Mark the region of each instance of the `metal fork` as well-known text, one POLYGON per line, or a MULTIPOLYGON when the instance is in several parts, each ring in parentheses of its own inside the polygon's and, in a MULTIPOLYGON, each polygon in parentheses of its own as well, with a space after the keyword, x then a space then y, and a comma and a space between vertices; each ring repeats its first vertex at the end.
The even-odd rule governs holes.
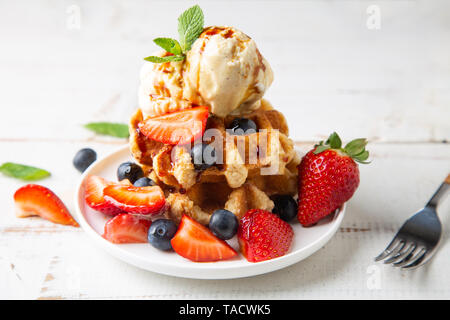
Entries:
POLYGON ((391 264, 396 267, 400 267, 404 269, 413 269, 423 265, 433 256, 438 246, 442 233, 441 223, 437 215, 436 209, 439 202, 446 194, 450 187, 450 173, 445 180, 440 186, 426 205, 426 206, 406 221, 399 230, 393 239, 383 252, 375 258, 375 261, 384 260, 384 264, 391 264))

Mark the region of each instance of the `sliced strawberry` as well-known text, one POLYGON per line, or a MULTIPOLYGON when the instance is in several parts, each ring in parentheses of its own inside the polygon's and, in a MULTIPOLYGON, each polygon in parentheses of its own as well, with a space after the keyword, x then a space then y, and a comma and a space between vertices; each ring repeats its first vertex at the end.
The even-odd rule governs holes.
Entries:
POLYGON ((292 227, 286 222, 281 219, 277 215, 265 210, 253 209, 248 211, 240 221, 238 232, 238 239, 241 251, 249 262, 258 262, 271 259, 285 255, 289 249, 294 235, 292 227))
POLYGON ((20 188, 15 192, 14 197, 16 208, 16 217, 25 217, 37 215, 43 218, 58 224, 70 225, 78 227, 78 223, 73 219, 64 203, 50 190, 44 186, 33 184, 29 184, 20 188))
POLYGON ((85 183, 85 200, 88 206, 95 210, 102 212, 104 214, 113 216, 119 213, 123 212, 123 210, 106 201, 104 198, 103 193, 104 188, 110 185, 113 185, 114 183, 108 181, 98 176, 88 176, 85 183))
POLYGON ((148 231, 151 224, 150 220, 143 219, 133 215, 125 213, 123 213, 114 217, 107 222, 105 226, 103 237, 107 240, 113 243, 146 243, 147 239, 148 231))
POLYGON ((165 205, 165 199, 163 191, 159 186, 139 187, 118 184, 116 185, 108 185, 103 191, 104 197, 107 202, 129 213, 146 215, 147 214, 158 214, 165 205))
POLYGON ((188 259, 197 262, 208 262, 229 259, 237 255, 237 252, 224 241, 218 238, 207 228, 191 218, 187 215, 183 215, 177 232, 171 241, 172 246, 175 252, 188 259))
POLYGON ((205 130, 208 114, 208 107, 204 106, 200 106, 183 110, 159 116, 149 118, 141 122, 138 126, 141 133, 149 139, 172 145, 183 144, 189 143, 202 136, 205 130))
POLYGON ((120 181, 119 184, 124 185, 130 186, 134 185, 129 181, 131 180, 125 179, 124 179, 120 181))

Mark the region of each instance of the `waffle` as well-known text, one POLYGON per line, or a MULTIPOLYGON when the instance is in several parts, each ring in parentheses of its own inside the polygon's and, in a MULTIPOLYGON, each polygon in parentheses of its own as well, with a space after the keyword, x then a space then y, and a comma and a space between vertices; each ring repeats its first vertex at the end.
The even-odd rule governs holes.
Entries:
POLYGON ((168 214, 171 219, 178 224, 183 214, 187 214, 202 224, 208 224, 211 214, 218 209, 225 209, 234 213, 239 219, 243 217, 248 210, 256 208, 272 211, 274 204, 267 194, 248 181, 238 188, 234 189, 223 183, 198 183, 184 194, 177 192, 169 194, 166 200, 170 207, 168 214))
MULTIPOLYGON (((224 119, 213 116, 209 117, 206 130, 214 129, 221 135, 223 144, 222 165, 213 166, 203 171, 196 171, 191 161, 188 150, 181 146, 170 146, 146 138, 138 129, 138 123, 144 119, 139 109, 133 116, 130 122, 130 149, 137 162, 144 166, 144 170, 154 170, 159 180, 168 185, 180 189, 188 189, 197 183, 216 183, 225 182, 232 188, 238 188, 249 179, 257 178, 260 187, 264 180, 277 180, 278 176, 272 179, 261 179, 261 175, 271 176, 275 175, 291 177, 292 170, 298 163, 298 157, 293 147, 293 143, 288 137, 288 128, 284 116, 279 112, 273 109, 267 101, 262 100, 261 107, 245 116, 255 122, 261 131, 252 134, 241 136, 225 135, 226 128, 236 117, 229 116, 224 119), (267 141, 263 146, 262 141, 267 141)), ((221 143, 213 139, 213 143, 221 143)))
POLYGON ((218 164, 202 171, 195 170, 188 149, 182 146, 170 146, 146 138, 138 129, 138 123, 144 119, 142 113, 139 109, 130 120, 130 149, 136 161, 142 165, 145 173, 165 190, 170 209, 169 216, 177 223, 184 212, 203 224, 207 224, 210 216, 216 209, 226 208, 241 218, 248 209, 259 209, 272 210, 273 204, 269 197, 274 194, 287 194, 294 195, 297 191, 297 166, 300 160, 288 135, 288 127, 284 116, 263 99, 258 109, 239 116, 253 120, 259 128, 258 132, 240 136, 226 134, 226 129, 237 116, 221 118, 211 115, 208 119, 206 133, 216 133, 209 143, 214 143, 217 150, 223 150, 223 154, 217 156, 223 159, 223 164, 218 164), (217 148, 221 143, 224 148, 217 148))

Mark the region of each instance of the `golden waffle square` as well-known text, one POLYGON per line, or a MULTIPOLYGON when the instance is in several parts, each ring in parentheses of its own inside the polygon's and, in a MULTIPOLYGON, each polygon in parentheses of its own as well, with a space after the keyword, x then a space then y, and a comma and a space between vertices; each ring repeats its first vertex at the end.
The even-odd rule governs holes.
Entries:
POLYGON ((202 224, 208 224, 211 214, 216 210, 221 209, 225 209, 234 213, 240 220, 249 209, 261 209, 270 211, 274 208, 274 203, 266 194, 251 183, 249 182, 236 189, 231 189, 227 184, 221 183, 203 183, 197 184, 185 193, 181 193, 177 192, 169 194, 166 200, 169 205, 168 216, 178 224, 183 214, 187 214, 202 224))

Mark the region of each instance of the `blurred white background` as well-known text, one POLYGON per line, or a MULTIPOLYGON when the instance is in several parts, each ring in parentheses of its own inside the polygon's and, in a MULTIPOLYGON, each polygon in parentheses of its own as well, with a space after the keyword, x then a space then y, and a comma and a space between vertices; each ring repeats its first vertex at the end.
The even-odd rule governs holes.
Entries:
POLYGON ((186 8, 197 2, 203 8, 207 25, 234 25, 256 40, 260 50, 271 64, 275 73, 275 80, 266 97, 289 118, 292 136, 298 140, 314 141, 336 130, 346 139, 365 136, 374 141, 394 141, 437 142, 450 139, 450 2, 444 1, 229 1, 14 1, 1 0, 0 5, 0 84, 2 91, 0 102, 3 114, 0 120, 0 137, 20 139, 29 137, 51 139, 78 139, 87 133, 78 126, 92 120, 110 120, 126 122, 136 103, 139 68, 144 62, 142 58, 151 54, 157 48, 151 40, 159 36, 177 36, 177 16, 186 8))

